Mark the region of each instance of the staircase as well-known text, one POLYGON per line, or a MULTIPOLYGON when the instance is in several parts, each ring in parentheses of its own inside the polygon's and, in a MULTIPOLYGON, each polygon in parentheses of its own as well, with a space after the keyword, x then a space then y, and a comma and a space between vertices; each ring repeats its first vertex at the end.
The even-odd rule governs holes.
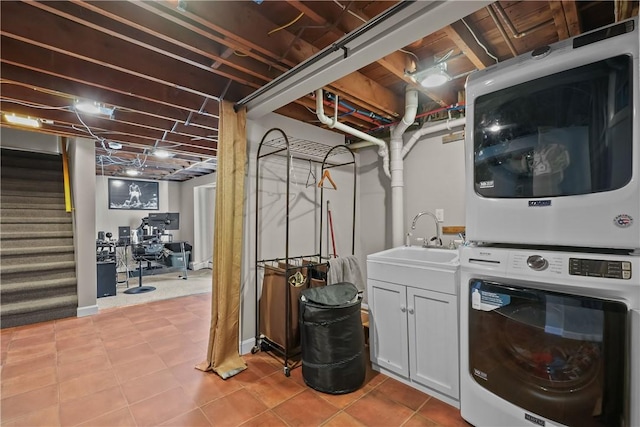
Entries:
POLYGON ((0 328, 6 328, 67 317, 75 317, 77 309, 77 288, 72 219, 71 213, 65 212, 62 161, 61 156, 5 149, 1 149, 0 157, 0 328))

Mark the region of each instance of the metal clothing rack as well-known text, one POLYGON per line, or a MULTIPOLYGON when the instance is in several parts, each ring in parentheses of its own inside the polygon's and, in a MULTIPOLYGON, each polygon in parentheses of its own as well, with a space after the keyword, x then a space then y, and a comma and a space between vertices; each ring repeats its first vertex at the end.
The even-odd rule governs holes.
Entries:
MULTIPOLYGON (((345 145, 333 146, 300 139, 290 138, 280 128, 272 128, 265 133, 258 148, 256 158, 255 225, 255 332, 255 343, 252 353, 262 350, 274 353, 282 358, 284 374, 289 377, 291 368, 299 366, 299 361, 293 359, 300 355, 300 348, 293 348, 290 338, 292 308, 291 301, 293 282, 297 288, 310 286, 312 279, 322 280, 320 276, 309 273, 301 282, 295 274, 306 268, 308 272, 321 270, 323 265, 327 271, 329 256, 322 256, 322 244, 324 187, 320 187, 320 212, 318 252, 310 255, 291 255, 290 250, 290 201, 291 167, 294 159, 321 165, 321 173, 334 167, 353 166, 353 197, 351 251, 352 256, 355 250, 356 192, 356 165, 354 153, 345 145), (286 157, 286 189, 284 257, 265 259, 261 259, 259 254, 260 242, 260 206, 261 160, 271 156, 286 157), (284 287, 285 327, 283 343, 278 343, 265 334, 260 323, 260 294, 258 289, 260 276, 260 272, 265 273, 268 268, 281 268, 284 272, 284 287)), ((323 282, 326 284, 326 273, 323 282)))

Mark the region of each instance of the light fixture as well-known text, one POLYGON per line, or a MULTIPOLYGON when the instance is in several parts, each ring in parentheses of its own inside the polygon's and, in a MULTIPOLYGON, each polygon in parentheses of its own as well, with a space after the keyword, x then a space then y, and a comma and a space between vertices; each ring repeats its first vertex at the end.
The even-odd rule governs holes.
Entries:
POLYGON ((416 73, 416 77, 421 85, 427 88, 431 88, 440 86, 446 83, 451 80, 451 76, 446 72, 447 66, 445 62, 442 62, 431 67, 423 71, 416 73))
POLYGON ((6 121, 12 124, 16 124, 18 125, 36 128, 40 128, 40 121, 37 119, 29 117, 14 115, 16 114, 9 114, 5 113, 4 116, 6 121))
POLYGON ((109 108, 97 102, 87 101, 77 101, 74 105, 75 110, 94 115, 102 115, 112 117, 114 110, 114 108, 109 108))
POLYGON ((128 169, 124 172, 129 176, 137 176, 141 174, 141 172, 139 170, 135 169, 128 169))
POLYGON ((115 150, 121 150, 122 148, 122 144, 117 142, 111 141, 110 140, 107 144, 110 149, 115 150))
POLYGON ((173 157, 173 153, 169 152, 170 151, 159 149, 157 149, 153 151, 153 155, 160 158, 166 158, 173 157))

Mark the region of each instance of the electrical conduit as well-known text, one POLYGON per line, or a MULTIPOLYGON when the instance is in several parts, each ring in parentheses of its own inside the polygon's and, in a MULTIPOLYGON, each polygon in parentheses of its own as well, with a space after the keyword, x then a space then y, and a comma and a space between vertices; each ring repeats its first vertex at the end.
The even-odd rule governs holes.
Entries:
POLYGON ((320 122, 331 128, 335 128, 369 142, 379 146, 378 153, 382 158, 383 162, 383 169, 387 177, 391 177, 389 166, 389 151, 384 140, 377 138, 339 122, 337 116, 337 111, 333 118, 328 117, 324 114, 323 99, 323 90, 319 88, 316 92, 316 114, 320 122))

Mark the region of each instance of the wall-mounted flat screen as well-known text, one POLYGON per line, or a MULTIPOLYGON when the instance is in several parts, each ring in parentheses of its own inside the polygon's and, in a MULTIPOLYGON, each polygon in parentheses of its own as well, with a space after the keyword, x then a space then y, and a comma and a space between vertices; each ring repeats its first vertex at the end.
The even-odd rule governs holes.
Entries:
POLYGON ((149 225, 155 227, 165 230, 179 230, 179 213, 149 213, 148 217, 149 225))

